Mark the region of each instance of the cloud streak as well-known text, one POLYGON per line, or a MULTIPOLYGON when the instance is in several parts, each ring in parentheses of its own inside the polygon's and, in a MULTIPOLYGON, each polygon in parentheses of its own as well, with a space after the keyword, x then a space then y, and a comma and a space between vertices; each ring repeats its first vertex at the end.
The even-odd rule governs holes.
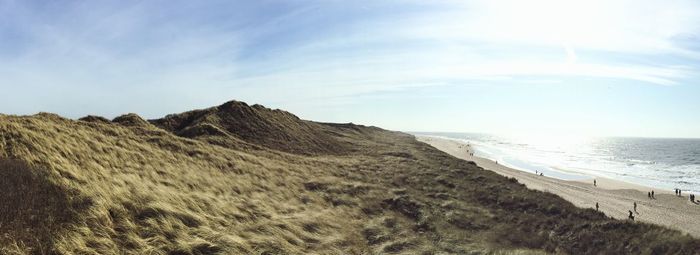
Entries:
POLYGON ((643 85, 679 86, 696 80, 700 50, 697 45, 700 28, 700 6, 694 1, 563 1, 545 0, 523 1, 356 1, 349 3, 342 1, 166 1, 56 2, 48 5, 36 2, 0 0, 0 73, 4 78, 0 86, 15 91, 16 99, 0 102, 1 109, 24 114, 41 110, 57 112, 74 117, 96 111, 110 117, 126 111, 138 111, 148 117, 156 117, 166 113, 211 105, 233 98, 282 106, 290 102, 302 104, 311 100, 332 104, 332 98, 342 98, 348 103, 353 96, 432 87, 439 91, 446 84, 468 86, 476 84, 497 86, 505 81, 529 87, 541 81, 566 80, 585 85, 587 79, 598 79, 643 85), (19 108, 20 101, 31 103, 19 108))

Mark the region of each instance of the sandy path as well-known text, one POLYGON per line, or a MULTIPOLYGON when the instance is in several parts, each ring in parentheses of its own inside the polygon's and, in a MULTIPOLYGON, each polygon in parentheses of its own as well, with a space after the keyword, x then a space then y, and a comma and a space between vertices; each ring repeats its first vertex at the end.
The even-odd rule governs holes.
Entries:
POLYGON ((470 156, 470 147, 466 144, 453 140, 422 136, 418 136, 417 139, 454 156, 463 159, 476 162, 481 167, 495 172, 505 176, 517 178, 519 182, 525 184, 528 188, 550 192, 558 195, 579 207, 594 208, 597 201, 600 206, 600 210, 609 216, 620 219, 627 219, 628 211, 633 209, 633 203, 637 202, 636 220, 667 226, 690 234, 696 237, 700 237, 700 204, 696 204, 689 201, 687 194, 680 197, 675 196, 672 191, 665 191, 655 190, 655 199, 648 199, 647 192, 653 188, 607 179, 597 178, 597 186, 593 186, 593 180, 577 181, 567 181, 534 174, 509 168, 487 159, 470 156))

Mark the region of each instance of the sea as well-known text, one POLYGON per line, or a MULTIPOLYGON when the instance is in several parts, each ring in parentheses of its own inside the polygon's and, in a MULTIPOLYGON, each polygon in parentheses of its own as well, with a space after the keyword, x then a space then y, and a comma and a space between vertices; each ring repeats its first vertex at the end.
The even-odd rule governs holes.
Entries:
POLYGON ((413 134, 439 137, 457 140, 471 145, 476 156, 494 160, 503 165, 523 171, 533 172, 538 171, 548 176, 566 180, 578 180, 602 177, 660 189, 672 190, 678 188, 690 193, 700 194, 700 139, 668 138, 599 137, 532 136, 506 136, 472 133, 446 133, 417 132, 413 134))

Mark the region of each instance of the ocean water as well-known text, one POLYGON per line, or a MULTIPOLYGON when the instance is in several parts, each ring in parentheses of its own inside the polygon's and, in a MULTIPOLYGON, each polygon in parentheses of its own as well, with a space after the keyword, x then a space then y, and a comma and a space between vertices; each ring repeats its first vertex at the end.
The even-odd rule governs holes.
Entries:
POLYGON ((668 190, 679 188, 687 192, 700 194, 700 139, 648 138, 611 137, 603 138, 539 137, 509 137, 485 134, 463 133, 414 133, 420 135, 429 135, 455 139, 471 144, 477 156, 495 160, 504 165, 524 171, 541 172, 548 176, 569 180, 603 177, 668 190))

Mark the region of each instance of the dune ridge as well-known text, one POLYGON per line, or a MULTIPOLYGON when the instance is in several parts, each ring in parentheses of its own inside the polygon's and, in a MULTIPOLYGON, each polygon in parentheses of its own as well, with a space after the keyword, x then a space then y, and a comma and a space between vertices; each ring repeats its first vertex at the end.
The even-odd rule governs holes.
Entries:
POLYGON ((261 146, 271 149, 292 153, 305 155, 318 154, 340 154, 346 152, 349 148, 348 143, 344 143, 339 139, 331 134, 334 129, 324 124, 301 120, 296 116, 286 111, 270 109, 260 105, 250 106, 243 102, 231 101, 219 106, 206 109, 190 111, 177 114, 172 114, 160 119, 150 120, 152 124, 182 137, 203 140, 214 144, 232 147, 240 147, 242 142, 247 144, 261 146), (230 142, 236 140, 235 144, 230 142))
POLYGON ((357 125, 320 123, 302 120, 287 112, 232 101, 217 107, 167 116, 162 119, 146 121, 132 113, 110 120, 94 116, 73 120, 46 113, 29 116, 0 115, 0 176, 3 202, 0 213, 16 217, 0 217, 0 249, 3 254, 433 254, 515 253, 616 254, 691 254, 700 250, 700 241, 677 231, 653 225, 616 220, 590 209, 581 209, 553 194, 528 189, 517 181, 482 169, 471 162, 458 159, 416 140, 412 135, 357 125))

